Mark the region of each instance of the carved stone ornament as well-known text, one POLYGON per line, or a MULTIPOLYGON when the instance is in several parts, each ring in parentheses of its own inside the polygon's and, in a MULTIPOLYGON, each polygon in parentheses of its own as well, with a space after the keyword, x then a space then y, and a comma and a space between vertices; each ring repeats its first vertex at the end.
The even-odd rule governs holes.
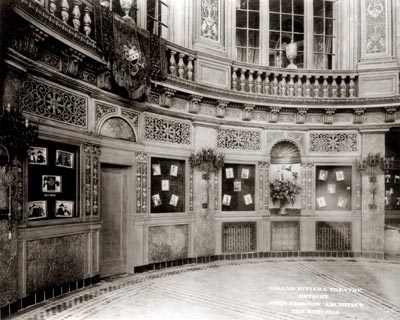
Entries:
POLYGON ((342 132, 338 133, 330 132, 318 132, 314 133, 309 133, 309 152, 333 153, 350 152, 359 152, 358 134, 355 132, 342 132))
POLYGON ((199 113, 200 109, 200 104, 202 100, 202 97, 200 96, 191 96, 190 98, 189 109, 189 113, 191 113, 195 114, 199 113))
POLYGON ((217 149, 239 150, 256 151, 261 151, 261 131, 249 130, 245 130, 225 128, 219 128, 217 134, 217 149))
POLYGON ((385 6, 387 5, 385 0, 367 0, 366 11, 367 35, 367 53, 385 53, 387 49, 386 46, 386 23, 387 25, 386 16, 386 10, 385 6))

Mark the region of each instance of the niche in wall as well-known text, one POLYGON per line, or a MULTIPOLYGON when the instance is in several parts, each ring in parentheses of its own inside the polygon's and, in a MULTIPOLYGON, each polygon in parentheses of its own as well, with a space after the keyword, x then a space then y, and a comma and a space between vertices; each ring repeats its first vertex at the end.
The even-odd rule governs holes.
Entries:
POLYGON ((222 211, 255 211, 254 199, 255 191, 255 165, 245 164, 228 164, 226 162, 222 172, 222 211))
POLYGON ((75 217, 79 217, 79 196, 79 178, 79 148, 76 146, 48 141, 41 140, 34 146, 30 146, 28 161, 28 192, 27 215, 28 220, 62 219, 75 217))
POLYGON ((185 161, 181 160, 161 158, 151 158, 151 213, 185 212, 185 161))

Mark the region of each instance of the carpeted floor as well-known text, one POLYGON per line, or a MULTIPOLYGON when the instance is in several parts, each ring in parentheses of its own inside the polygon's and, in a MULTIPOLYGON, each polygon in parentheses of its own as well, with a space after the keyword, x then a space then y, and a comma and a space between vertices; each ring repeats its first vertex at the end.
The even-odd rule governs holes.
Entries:
POLYGON ((202 265, 193 265, 140 274, 114 278, 82 291, 68 295, 12 317, 16 319, 136 319, 140 320, 155 319, 197 319, 201 320, 214 319, 224 320, 241 319, 353 319, 400 319, 400 265, 399 261, 335 260, 273 260, 261 259, 235 262, 223 261, 202 265))

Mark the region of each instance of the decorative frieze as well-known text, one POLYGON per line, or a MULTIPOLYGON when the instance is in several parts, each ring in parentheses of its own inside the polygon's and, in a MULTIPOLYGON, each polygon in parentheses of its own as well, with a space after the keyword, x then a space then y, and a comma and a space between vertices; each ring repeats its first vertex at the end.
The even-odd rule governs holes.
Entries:
POLYGON ((363 116, 365 112, 365 108, 356 108, 354 109, 354 113, 353 120, 354 124, 361 124, 363 121, 363 116))
POLYGON ((242 120, 246 121, 250 121, 252 118, 252 112, 254 109, 255 105, 249 104, 245 104, 242 116, 242 120))
POLYGON ((158 117, 151 116, 150 114, 146 114, 144 118, 145 122, 144 129, 144 140, 164 143, 168 143, 182 145, 191 145, 192 137, 191 125, 189 121, 175 120, 158 117))
POLYGON ((217 148, 222 149, 234 150, 257 151, 261 151, 261 131, 251 130, 230 129, 226 128, 218 128, 217 137, 217 148))
POLYGON ((228 101, 218 100, 218 103, 216 107, 217 108, 216 115, 219 118, 223 118, 225 117, 226 109, 229 104, 229 102, 228 101))
POLYGON ((99 183, 100 161, 99 162, 100 154, 100 146, 95 144, 86 143, 83 145, 84 157, 84 174, 85 188, 84 194, 85 212, 86 216, 99 215, 99 183))
POLYGON ((335 109, 329 108, 327 109, 325 109, 324 122, 324 124, 333 124, 334 121, 335 109))
POLYGON ((395 107, 386 107, 385 110, 385 122, 394 122, 395 120, 396 112, 397 108, 395 107))
POLYGON ((309 152, 322 153, 328 153, 351 152, 359 152, 359 145, 358 141, 360 136, 355 132, 310 132, 309 135, 309 152))
POLYGON ((219 0, 201 0, 200 7, 201 5, 201 37, 211 40, 215 41, 219 41, 219 0))
POLYGON ((171 88, 166 88, 162 90, 161 91, 159 97, 159 102, 160 106, 164 107, 169 108, 172 106, 172 98, 175 96, 176 90, 170 89, 171 88))
POLYGON ((26 26, 24 25, 19 27, 13 34, 13 38, 11 44, 14 49, 20 53, 32 59, 37 59, 39 52, 39 43, 44 41, 48 36, 48 35, 39 29, 32 26, 26 26))
POLYGON ((45 50, 42 50, 39 55, 38 60, 43 63, 50 67, 55 69, 58 71, 60 71, 61 65, 61 61, 60 57, 49 52, 45 50))
POLYGON ((222 252, 227 253, 249 252, 256 250, 256 222, 227 222, 222 224, 222 252))
POLYGON ((385 53, 387 50, 387 41, 386 26, 387 22, 386 11, 386 0, 367 0, 365 8, 366 8, 366 13, 366 51, 368 54, 385 53))
POLYGON ((271 113, 270 120, 268 120, 272 123, 274 123, 278 122, 279 114, 281 108, 275 106, 271 108, 271 113))
POLYGON ((20 91, 20 105, 22 111, 52 120, 85 128, 87 127, 87 109, 88 101, 86 97, 66 91, 50 85, 29 78, 22 81, 22 87, 20 91))
POLYGON ((203 98, 204 97, 200 96, 194 95, 196 96, 191 96, 189 100, 189 113, 191 113, 195 114, 199 113, 200 109, 200 104, 203 98))
POLYGON ((144 214, 147 213, 147 196, 148 174, 148 154, 140 152, 135 152, 136 172, 136 213, 140 213, 144 214))
POLYGON ((117 108, 118 107, 109 105, 98 103, 96 103, 96 123, 99 123, 105 116, 113 114, 117 114, 117 108))

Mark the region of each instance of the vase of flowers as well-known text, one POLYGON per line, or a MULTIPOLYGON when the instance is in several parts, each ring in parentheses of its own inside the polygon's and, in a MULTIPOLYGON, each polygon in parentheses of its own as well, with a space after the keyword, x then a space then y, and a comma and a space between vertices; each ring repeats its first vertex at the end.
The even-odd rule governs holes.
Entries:
POLYGON ((279 180, 275 180, 270 183, 271 195, 273 202, 280 201, 280 214, 285 214, 285 208, 287 204, 291 203, 293 207, 297 195, 300 193, 301 188, 291 181, 279 180))

